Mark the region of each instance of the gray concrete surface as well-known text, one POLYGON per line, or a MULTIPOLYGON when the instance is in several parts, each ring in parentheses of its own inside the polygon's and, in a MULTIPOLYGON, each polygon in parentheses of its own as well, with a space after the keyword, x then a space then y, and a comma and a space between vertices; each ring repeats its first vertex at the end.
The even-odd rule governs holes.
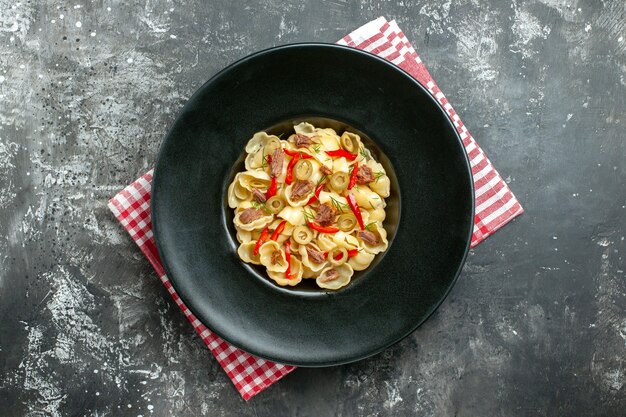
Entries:
POLYGON ((625 261, 626 171, 626 3, 620 0, 468 0, 433 2, 418 0, 235 1, 163 0, 0 1, 0 416, 172 416, 623 416, 626 405, 626 297, 625 261), (249 402, 243 402, 224 373, 173 303, 148 264, 106 208, 106 199, 152 166, 165 129, 194 90, 225 65, 258 49, 298 41, 332 41, 380 14, 397 20, 462 118, 523 204, 527 213, 473 250, 457 286, 436 314, 414 334, 384 353, 359 363, 327 369, 300 369, 249 402))

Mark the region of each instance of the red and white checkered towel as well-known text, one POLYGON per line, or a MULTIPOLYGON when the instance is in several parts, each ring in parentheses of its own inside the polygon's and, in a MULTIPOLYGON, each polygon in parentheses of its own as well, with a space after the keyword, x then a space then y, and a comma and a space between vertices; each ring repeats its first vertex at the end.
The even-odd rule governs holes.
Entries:
MULTIPOLYGON (((373 53, 390 61, 410 74, 429 90, 445 109, 459 132, 469 156, 474 180, 476 204, 475 222, 471 245, 476 245, 515 217, 522 213, 523 209, 498 173, 469 133, 430 75, 419 57, 395 22, 381 17, 355 30, 337 43, 373 53)), ((109 200, 109 207, 148 259, 171 295, 225 371, 246 401, 295 369, 295 367, 271 362, 251 355, 234 347, 216 335, 199 321, 182 302, 166 275, 157 253, 151 228, 150 206, 152 171, 150 171, 109 200)))

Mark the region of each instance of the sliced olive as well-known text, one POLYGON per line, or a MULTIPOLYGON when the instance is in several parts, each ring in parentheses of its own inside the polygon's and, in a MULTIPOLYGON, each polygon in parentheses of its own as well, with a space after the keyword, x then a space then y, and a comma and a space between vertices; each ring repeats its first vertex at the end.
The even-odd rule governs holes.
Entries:
POLYGON ((340 192, 347 188, 348 184, 349 184, 350 178, 348 174, 344 172, 336 172, 331 176, 330 180, 330 184, 332 188, 339 192, 340 192))
POLYGON ((347 261, 348 257, 348 253, 345 247, 335 247, 328 252, 328 259, 332 265, 338 266, 343 264, 347 261))
POLYGON ((352 230, 353 230, 357 223, 357 221, 356 217, 352 214, 346 213, 347 214, 343 214, 338 218, 337 222, 337 226, 341 231, 348 232, 352 230))
POLYGON ((292 236, 295 242, 301 245, 305 245, 311 242, 314 236, 312 230, 305 226, 297 226, 293 231, 292 236))
POLYGON ((353 133, 348 132, 344 132, 340 138, 342 147, 347 151, 352 153, 356 153, 359 149, 359 136, 353 133))
POLYGON ((266 206, 270 211, 271 213, 276 214, 280 212, 285 206, 285 202, 284 201, 281 197, 277 196, 273 196, 266 201, 266 206))
POLYGON ((306 180, 312 175, 313 171, 313 166, 309 160, 300 159, 294 167, 294 171, 295 177, 299 180, 306 180))

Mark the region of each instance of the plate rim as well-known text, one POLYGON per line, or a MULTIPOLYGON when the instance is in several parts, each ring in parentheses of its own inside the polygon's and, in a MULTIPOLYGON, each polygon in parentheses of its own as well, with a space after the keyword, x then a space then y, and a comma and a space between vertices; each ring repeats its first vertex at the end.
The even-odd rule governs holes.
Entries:
POLYGON ((315 368, 338 366, 355 362, 374 356, 401 341, 414 332, 434 314, 448 296, 458 280, 471 248, 475 213, 475 192, 472 172, 470 162, 461 137, 447 112, 434 96, 415 78, 403 69, 389 61, 367 51, 339 44, 322 42, 298 42, 266 48, 247 55, 229 64, 212 76, 198 88, 186 101, 168 127, 159 148, 156 161, 154 167, 151 192, 151 221, 155 244, 164 270, 172 286, 189 311, 210 331, 228 343, 240 350, 254 356, 280 364, 291 366, 315 368), (165 152, 165 146, 169 139, 174 127, 185 110, 207 87, 233 68, 265 54, 277 51, 298 48, 315 48, 317 47, 336 49, 351 53, 359 54, 375 60, 383 64, 388 68, 399 73, 424 92, 428 98, 444 116, 445 122, 454 133, 457 146, 461 147, 463 164, 468 175, 464 177, 468 180, 471 197, 470 217, 471 221, 462 257, 450 283, 442 295, 423 318, 406 332, 377 348, 343 360, 314 360, 306 362, 285 360, 285 358, 266 352, 258 353, 254 348, 250 350, 238 343, 234 343, 222 334, 210 328, 192 306, 190 302, 176 289, 175 279, 168 265, 159 236, 158 210, 152 210, 157 207, 156 203, 159 193, 155 191, 159 176, 159 166, 165 152))

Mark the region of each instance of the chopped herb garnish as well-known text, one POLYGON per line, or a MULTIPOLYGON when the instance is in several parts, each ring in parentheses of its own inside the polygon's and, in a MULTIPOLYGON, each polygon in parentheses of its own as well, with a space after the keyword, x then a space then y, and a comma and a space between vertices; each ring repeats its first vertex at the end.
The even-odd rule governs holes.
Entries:
POLYGON ((278 135, 277 136, 280 140, 284 134, 284 132, 283 132, 278 135))
POLYGON ((313 146, 313 151, 316 153, 320 153, 321 149, 321 145, 318 143, 313 146))
POLYGON ((316 186, 316 187, 320 185, 321 183, 325 181, 326 177, 324 174, 317 183, 316 186))
POLYGON ((385 176, 385 173, 381 171, 377 171, 375 174, 375 182, 377 183, 381 177, 385 176))
POLYGON ((255 201, 252 201, 252 206, 257 209, 259 209, 263 211, 267 214, 271 214, 271 211, 267 208, 266 203, 259 203, 255 201))
POLYGON ((376 210, 376 208, 372 203, 371 201, 368 201, 369 205, 371 206, 373 210, 376 210))
POLYGON ((377 222, 373 222, 366 224, 364 227, 365 229, 369 231, 373 231, 373 225, 377 224, 375 223, 377 222))
POLYGON ((348 204, 342 202, 336 199, 331 196, 330 198, 331 198, 332 203, 336 210, 343 214, 344 213, 344 209, 348 209, 349 208, 348 204))
POLYGON ((269 159, 270 155, 267 155, 263 154, 262 163, 261 167, 263 168, 267 168, 269 164, 269 159))
POLYGON ((362 146, 360 146, 359 151, 360 155, 365 159, 367 159, 367 155, 365 151, 365 148, 362 146))
POLYGON ((302 211, 305 218, 305 225, 306 223, 306 222, 311 221, 315 218, 315 214, 312 213, 312 210, 305 207, 302 211))

